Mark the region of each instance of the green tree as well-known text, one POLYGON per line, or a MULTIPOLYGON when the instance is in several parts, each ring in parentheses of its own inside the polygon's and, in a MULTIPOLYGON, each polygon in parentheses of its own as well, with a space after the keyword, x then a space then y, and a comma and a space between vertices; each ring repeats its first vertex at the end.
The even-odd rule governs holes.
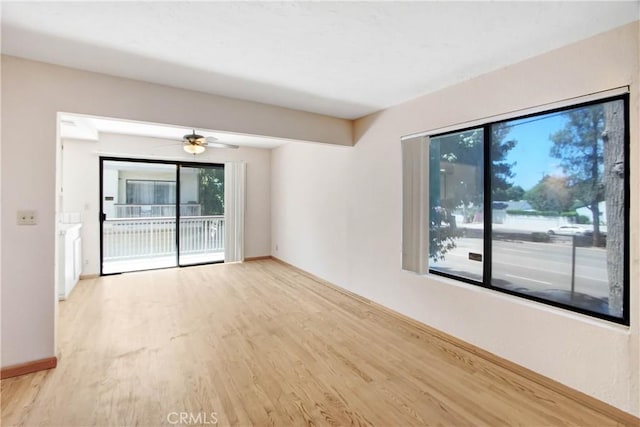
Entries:
MULTIPOLYGON (((482 128, 447 135, 431 139, 430 152, 430 240, 430 255, 434 260, 444 259, 444 255, 450 250, 456 247, 456 239, 462 235, 457 227, 453 211, 462 207, 467 216, 481 210, 484 205, 483 191, 484 173, 484 133, 482 128), (455 181, 453 191, 447 191, 448 185, 446 181, 449 169, 455 170, 452 177, 455 181), (467 175, 473 175, 470 183, 457 179, 464 169, 467 175)), ((491 177, 492 195, 493 200, 505 200, 508 194, 518 194, 518 190, 511 190, 513 184, 509 181, 513 176, 512 167, 516 164, 507 162, 508 152, 516 145, 516 141, 507 139, 510 128, 502 124, 492 125, 490 154, 492 161, 491 177)))
POLYGON ((504 201, 509 200, 508 191, 514 186, 510 180, 514 175, 512 169, 517 163, 509 163, 507 159, 509 151, 515 147, 518 141, 511 139, 507 139, 510 128, 504 123, 499 123, 491 126, 491 180, 492 200, 499 201, 504 201))
POLYGON ((553 211, 560 212, 569 211, 573 206, 573 199, 572 190, 569 186, 568 178, 555 176, 545 175, 536 185, 526 192, 524 196, 525 200, 529 202, 533 208, 539 211, 553 211))
POLYGON ((506 194, 507 198, 506 200, 511 201, 517 201, 522 200, 525 194, 525 191, 521 186, 517 185, 511 187, 506 190, 506 194))
MULTIPOLYGON (((503 123, 499 123, 491 126, 491 147, 490 151, 491 161, 491 187, 493 200, 508 200, 509 195, 514 195, 513 184, 509 181, 514 175, 512 169, 516 164, 507 161, 509 151, 517 144, 515 140, 507 138, 510 128, 503 123)), ((439 141, 439 161, 463 165, 482 166, 484 157, 484 130, 480 128, 469 131, 448 135, 434 139, 439 141)), ((475 201, 479 205, 483 203, 481 191, 465 193, 460 192, 457 199, 452 201, 452 208, 475 201)), ((475 181, 480 187, 484 181, 483 167, 477 167, 475 181)), ((436 167, 441 170, 439 162, 436 167)), ((437 165, 433 163, 432 167, 437 165)))
POLYGON ((204 167, 199 170, 198 182, 199 180, 199 200, 202 207, 202 215, 224 215, 224 169, 220 167, 204 167))
POLYGON ((583 205, 590 209, 593 217, 593 246, 600 246, 601 242, 599 203, 604 200, 603 167, 603 159, 604 151, 602 136, 604 128, 604 111, 602 103, 573 110, 563 114, 566 121, 564 128, 550 135, 553 144, 550 151, 551 156, 560 160, 562 168, 567 175, 569 184, 572 188, 576 203, 583 205))

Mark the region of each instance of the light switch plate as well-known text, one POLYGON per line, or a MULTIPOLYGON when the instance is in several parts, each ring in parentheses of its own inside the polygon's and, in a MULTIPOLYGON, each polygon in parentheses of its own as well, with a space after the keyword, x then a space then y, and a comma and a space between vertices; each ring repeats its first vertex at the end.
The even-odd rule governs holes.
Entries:
POLYGON ((22 210, 17 212, 17 224, 20 225, 36 225, 37 223, 37 218, 36 211, 30 210, 22 210))

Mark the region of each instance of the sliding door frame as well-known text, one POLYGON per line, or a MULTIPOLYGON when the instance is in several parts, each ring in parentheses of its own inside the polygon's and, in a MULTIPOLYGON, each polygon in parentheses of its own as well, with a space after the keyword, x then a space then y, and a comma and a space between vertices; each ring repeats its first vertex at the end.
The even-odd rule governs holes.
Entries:
MULTIPOLYGON (((104 223, 106 216, 104 212, 104 184, 103 180, 104 176, 104 161, 110 161, 131 162, 135 163, 176 165, 176 195, 175 200, 176 212, 175 216, 176 222, 176 234, 175 238, 176 258, 176 266, 156 268, 151 270, 167 268, 180 268, 221 263, 225 261, 215 261, 187 264, 180 264, 180 216, 181 202, 180 198, 181 194, 180 172, 182 167, 199 168, 221 168, 224 170, 225 165, 221 163, 190 162, 186 161, 136 158, 106 156, 99 156, 99 214, 98 219, 99 223, 100 249, 100 259, 99 272, 100 276, 104 276, 120 274, 124 272, 108 273, 103 273, 104 251, 104 238, 103 240, 104 223)), ((146 271, 151 269, 144 269, 132 271, 146 271)))

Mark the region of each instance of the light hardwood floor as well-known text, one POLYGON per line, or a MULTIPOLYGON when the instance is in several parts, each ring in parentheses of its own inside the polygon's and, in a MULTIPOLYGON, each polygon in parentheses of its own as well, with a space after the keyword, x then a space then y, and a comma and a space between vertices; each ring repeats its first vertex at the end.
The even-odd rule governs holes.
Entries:
POLYGON ((426 327, 331 286, 303 272, 270 259, 237 264, 219 265, 126 274, 82 281, 67 301, 61 303, 58 327, 59 363, 56 369, 1 381, 3 426, 171 425, 186 411, 190 423, 248 426, 357 425, 396 426, 425 425, 460 426, 464 425, 589 426, 621 425, 624 421, 614 419, 474 354, 426 327))

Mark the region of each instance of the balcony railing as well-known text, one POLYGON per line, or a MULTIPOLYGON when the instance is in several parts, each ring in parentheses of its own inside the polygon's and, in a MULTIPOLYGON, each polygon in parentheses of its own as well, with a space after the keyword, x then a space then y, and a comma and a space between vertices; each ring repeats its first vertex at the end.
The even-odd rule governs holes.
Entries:
MULTIPOLYGON (((176 213, 176 209, 175 204, 138 205, 134 204, 114 204, 116 218, 158 218, 175 217, 176 213)), ((180 216, 201 216, 201 204, 180 204, 180 216)))
MULTIPOLYGON (((103 257, 104 261, 151 258, 176 254, 176 218, 165 218, 145 217, 147 218, 121 218, 105 220, 103 224, 103 257)), ((180 218, 180 254, 202 254, 224 251, 224 216, 189 216, 180 218)))

